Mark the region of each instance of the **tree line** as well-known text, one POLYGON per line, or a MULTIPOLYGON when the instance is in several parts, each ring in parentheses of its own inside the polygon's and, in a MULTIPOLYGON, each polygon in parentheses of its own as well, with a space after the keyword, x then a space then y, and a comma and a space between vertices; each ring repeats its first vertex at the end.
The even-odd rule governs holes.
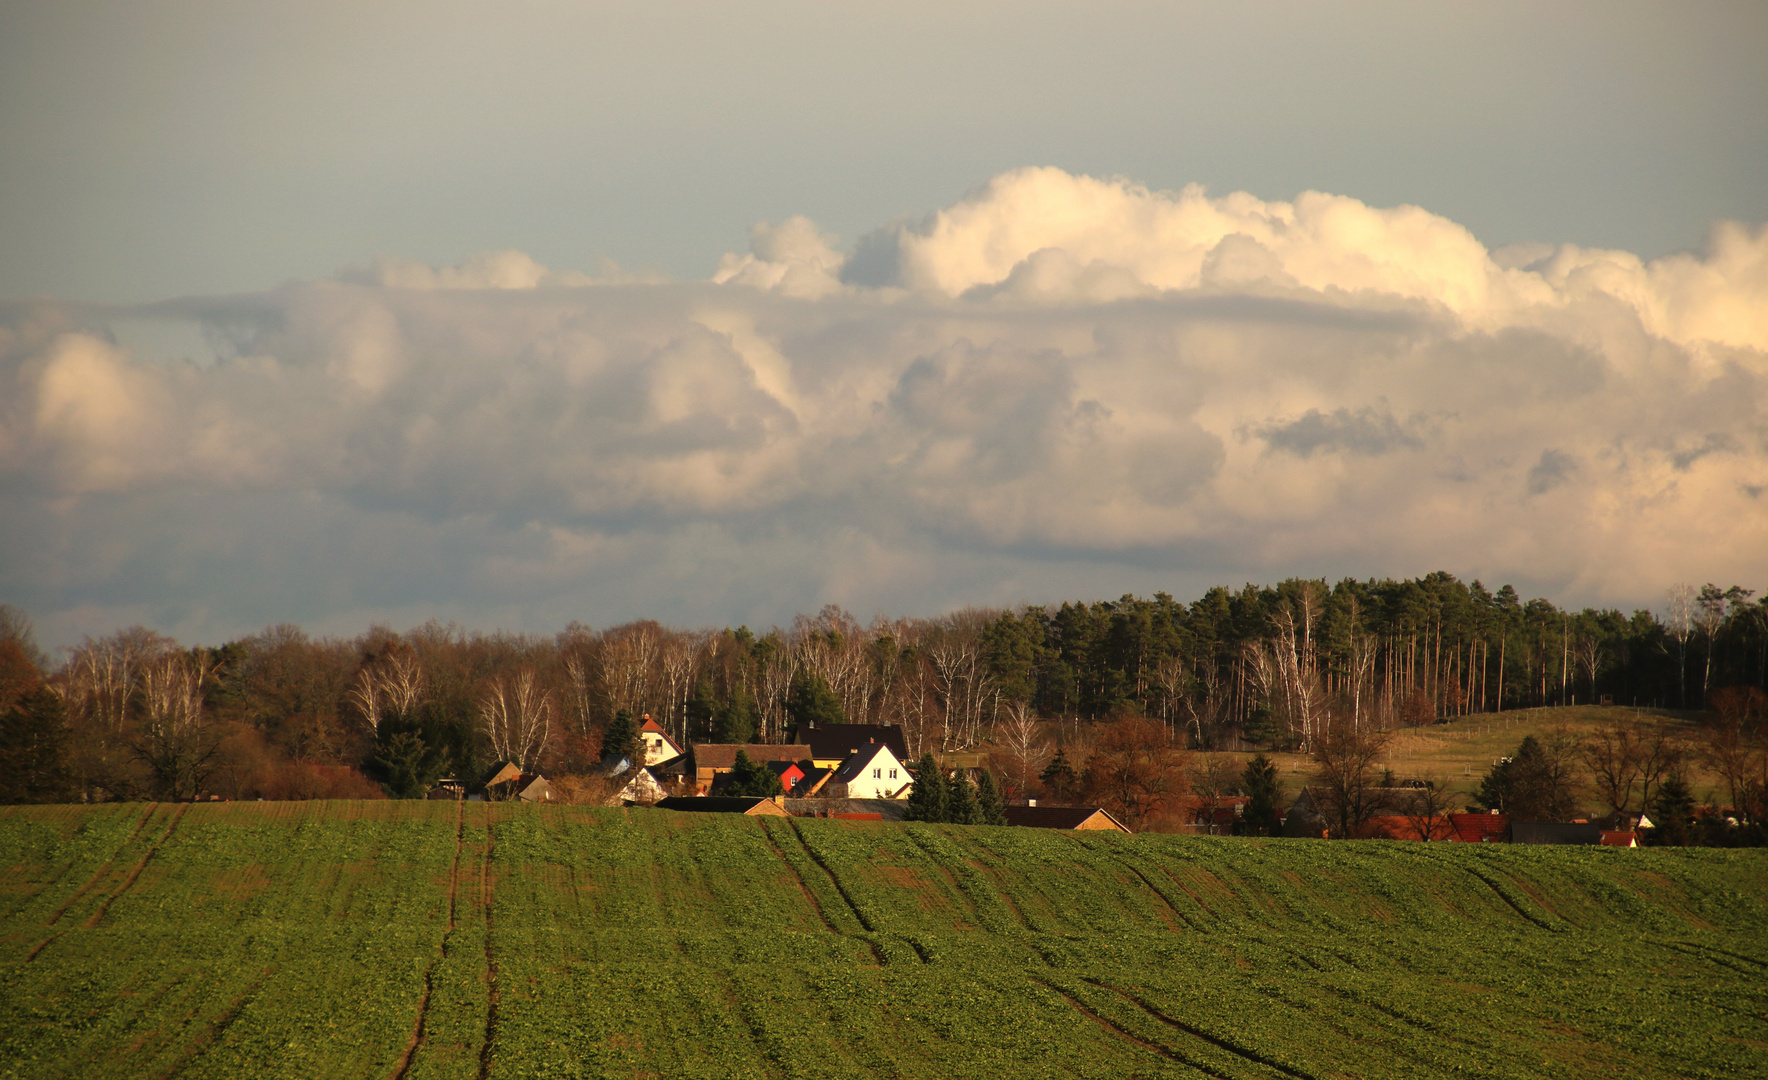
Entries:
MULTIPOLYGON (((914 757, 1029 744, 1049 732, 1070 741, 1096 722, 1144 717, 1176 748, 1317 750, 1334 725, 1375 732, 1478 712, 1594 701, 1695 709, 1726 688, 1768 688, 1768 602, 1741 586, 1671 589, 1663 611, 1570 610, 1439 572, 1407 580, 1290 579, 1273 586, 1212 589, 1187 605, 1166 594, 1003 610, 967 608, 935 618, 857 620, 835 605, 769 629, 676 630, 647 619, 598 630, 575 623, 557 635, 481 634, 434 621, 403 633, 377 626, 354 638, 316 638, 289 624, 215 646, 188 647, 142 626, 87 640, 52 659, 38 651, 23 612, 0 604, 0 715, 5 718, 8 799, 86 799, 415 795, 444 774, 470 778, 496 760, 563 775, 593 772, 614 718, 651 716, 680 741, 784 742, 799 722, 900 723, 914 757)), ((1003 780, 1022 792, 1034 777, 1003 780)))

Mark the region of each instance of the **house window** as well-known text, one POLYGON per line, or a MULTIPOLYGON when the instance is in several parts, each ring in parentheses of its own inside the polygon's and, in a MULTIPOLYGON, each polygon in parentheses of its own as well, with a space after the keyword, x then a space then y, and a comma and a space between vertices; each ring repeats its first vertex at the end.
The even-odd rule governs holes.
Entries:
POLYGON ((898 774, 896 769, 889 769, 889 779, 897 779, 898 774))
POLYGON ((882 768, 874 768, 873 773, 874 779, 882 778, 882 768))

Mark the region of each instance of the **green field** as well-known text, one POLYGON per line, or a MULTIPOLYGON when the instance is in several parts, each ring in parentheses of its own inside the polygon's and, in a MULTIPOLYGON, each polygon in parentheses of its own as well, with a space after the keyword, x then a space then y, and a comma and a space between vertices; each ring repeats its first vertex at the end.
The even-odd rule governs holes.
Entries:
POLYGON ((0 1077, 989 1077, 1768 1076, 1768 851, 1526 848, 1112 835, 482 804, 372 802, 13 808, 0 809, 0 1077))

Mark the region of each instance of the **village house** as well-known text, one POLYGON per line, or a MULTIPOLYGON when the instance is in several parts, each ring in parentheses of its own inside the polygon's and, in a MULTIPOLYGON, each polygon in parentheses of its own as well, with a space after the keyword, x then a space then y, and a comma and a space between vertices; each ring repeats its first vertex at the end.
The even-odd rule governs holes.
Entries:
POLYGON ((644 751, 644 766, 654 766, 680 756, 686 751, 669 734, 646 713, 638 734, 643 743, 644 751))
POLYGON ((870 742, 860 747, 836 768, 833 775, 823 787, 823 793, 832 798, 853 799, 905 799, 913 786, 912 778, 907 768, 884 742, 870 742))

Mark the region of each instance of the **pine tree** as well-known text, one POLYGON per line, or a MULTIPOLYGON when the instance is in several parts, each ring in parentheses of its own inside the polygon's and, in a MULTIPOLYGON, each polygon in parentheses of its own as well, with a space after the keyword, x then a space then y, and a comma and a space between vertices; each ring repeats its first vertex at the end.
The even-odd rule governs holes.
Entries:
POLYGON ((1066 756, 1065 750, 1059 749, 1040 775, 1040 779, 1052 796, 1062 799, 1068 798, 1075 787, 1076 773, 1066 756))
POLYGON ((39 685, 19 696, 10 708, 0 713, 0 803, 38 803, 62 801, 70 796, 74 784, 66 760, 67 735, 65 709, 61 698, 47 686, 39 685))
POLYGON ((792 722, 799 727, 841 724, 847 720, 839 698, 835 695, 821 675, 809 669, 801 669, 792 682, 789 690, 786 711, 792 722))
POLYGON ((1248 762, 1242 774, 1242 787, 1249 800, 1238 828, 1247 835, 1263 836, 1276 835, 1279 829, 1279 803, 1281 795, 1276 766, 1262 752, 1248 762))
POLYGON ((1655 827, 1651 832, 1651 842, 1660 845, 1687 846, 1691 840, 1695 801, 1693 794, 1684 777, 1678 773, 1673 773, 1661 784, 1654 800, 1651 815, 1655 827))
POLYGON ((729 744, 744 744, 752 741, 758 726, 759 714, 753 698, 746 688, 740 684, 733 688, 728 702, 717 711, 714 723, 714 731, 718 741, 729 744))
POLYGON ((642 745, 632 713, 628 710, 621 708, 603 729, 601 756, 603 760, 624 757, 635 765, 643 762, 642 745))
POLYGON ((917 764, 915 770, 915 781, 908 800, 907 820, 930 822, 947 821, 947 790, 945 780, 931 753, 925 753, 917 764))
POLYGON ((947 788, 947 810, 945 820, 952 823, 963 824, 979 824, 981 819, 975 791, 967 775, 967 770, 959 768, 947 788))
POLYGON ((1005 825, 1004 801, 1001 791, 988 770, 982 770, 978 778, 977 785, 977 801, 980 817, 979 823, 990 825, 1005 825))

